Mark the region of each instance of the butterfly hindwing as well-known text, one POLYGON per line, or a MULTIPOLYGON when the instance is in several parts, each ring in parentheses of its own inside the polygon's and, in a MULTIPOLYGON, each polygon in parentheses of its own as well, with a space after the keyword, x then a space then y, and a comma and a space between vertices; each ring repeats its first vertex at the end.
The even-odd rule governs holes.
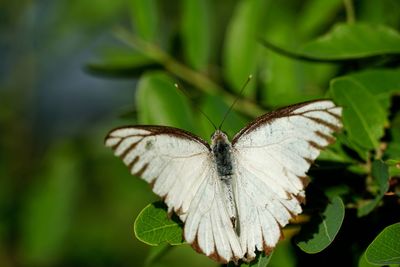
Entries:
POLYGON ((210 257, 219 262, 227 263, 232 260, 236 262, 244 256, 237 236, 230 220, 225 203, 221 194, 222 190, 217 173, 215 168, 210 168, 206 170, 207 178, 200 187, 198 192, 194 198, 188 213, 184 228, 184 236, 186 241, 191 244, 198 251, 210 257))
POLYGON ((319 100, 287 107, 267 114, 260 117, 239 132, 234 138, 232 143, 237 170, 236 175, 236 196, 240 226, 240 241, 243 249, 250 258, 255 256, 255 250, 263 250, 268 251, 275 246, 281 236, 281 228, 287 224, 290 219, 302 211, 300 204, 304 195, 304 189, 307 181, 306 174, 311 164, 319 154, 321 149, 334 141, 333 133, 341 128, 341 108, 334 105, 333 101, 325 100, 319 100))

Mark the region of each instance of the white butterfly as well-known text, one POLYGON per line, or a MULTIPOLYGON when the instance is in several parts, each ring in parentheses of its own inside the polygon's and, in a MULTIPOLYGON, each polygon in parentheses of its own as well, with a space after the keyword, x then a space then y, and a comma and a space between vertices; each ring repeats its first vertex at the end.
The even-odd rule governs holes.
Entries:
POLYGON ((333 132, 340 130, 342 109, 329 100, 317 100, 289 106, 261 116, 242 129, 230 142, 226 134, 218 129, 212 136, 210 145, 200 138, 186 131, 171 127, 138 125, 118 128, 111 131, 106 138, 105 145, 114 149, 115 155, 120 157, 134 175, 138 175, 152 185, 153 191, 163 198, 170 212, 175 212, 184 223, 184 239, 196 250, 217 261, 225 263, 238 260, 250 261, 255 258, 257 251, 264 251, 269 254, 282 236, 281 228, 285 226, 290 219, 302 212, 301 203, 305 196, 304 191, 307 181, 306 173, 323 148, 334 141, 333 132))

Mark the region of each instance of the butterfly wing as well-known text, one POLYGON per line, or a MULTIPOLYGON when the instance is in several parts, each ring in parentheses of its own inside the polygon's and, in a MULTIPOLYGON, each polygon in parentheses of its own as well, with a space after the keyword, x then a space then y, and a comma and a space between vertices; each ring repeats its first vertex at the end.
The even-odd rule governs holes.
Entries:
POLYGON ((260 117, 239 132, 234 138, 232 142, 237 169, 236 182, 236 196, 240 229, 240 241, 243 251, 247 253, 248 260, 255 257, 255 250, 270 252, 281 237, 281 228, 287 224, 290 219, 302 211, 300 204, 304 196, 304 188, 307 182, 306 174, 311 164, 317 157, 322 149, 334 141, 333 133, 341 128, 341 108, 336 106, 331 100, 319 100, 291 106, 272 112, 260 117))
POLYGON ((203 180, 205 180, 202 169, 208 163, 210 151, 209 145, 201 139, 185 131, 171 127, 157 126, 129 126, 115 129, 108 134, 105 140, 105 145, 112 148, 116 156, 120 157, 130 170, 132 174, 137 175, 152 185, 153 191, 158 195, 163 198, 168 207, 170 212, 174 211, 178 214, 182 214, 186 213, 193 198, 203 180))
POLYGON ((153 191, 158 195, 163 198, 168 207, 169 212, 175 211, 184 223, 184 239, 198 251, 220 262, 226 262, 243 258, 243 253, 238 238, 233 229, 221 196, 221 189, 209 145, 201 139, 185 131, 175 128, 160 126, 131 126, 116 129, 111 131, 106 138, 105 142, 106 146, 113 148, 115 155, 120 157, 129 168, 132 174, 136 174, 149 183, 153 185, 153 191))
POLYGON ((207 168, 204 174, 207 178, 203 182, 193 200, 189 209, 184 229, 184 236, 186 241, 191 244, 198 252, 202 253, 219 262, 224 263, 231 261, 237 262, 244 257, 244 253, 241 247, 239 239, 235 232, 227 210, 226 203, 223 201, 221 184, 218 177, 216 168, 207 168))

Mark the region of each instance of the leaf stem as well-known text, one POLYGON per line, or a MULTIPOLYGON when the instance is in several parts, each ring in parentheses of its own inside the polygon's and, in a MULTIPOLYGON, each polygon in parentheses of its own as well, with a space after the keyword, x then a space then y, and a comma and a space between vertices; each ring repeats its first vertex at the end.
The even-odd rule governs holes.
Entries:
POLYGON ((355 15, 353 1, 351 0, 343 0, 346 13, 347 22, 348 24, 352 24, 355 23, 355 15))
MULTIPOLYGON (((135 36, 127 30, 122 28, 117 28, 115 31, 118 38, 127 44, 137 49, 142 53, 163 66, 169 72, 206 93, 216 95, 221 95, 224 101, 230 106, 236 98, 236 96, 226 91, 216 83, 203 74, 195 71, 189 68, 176 60, 168 54, 163 51, 157 46, 151 43, 145 41, 135 36)), ((247 99, 243 98, 239 99, 235 109, 249 116, 254 117, 264 113, 266 111, 254 102, 247 99)))

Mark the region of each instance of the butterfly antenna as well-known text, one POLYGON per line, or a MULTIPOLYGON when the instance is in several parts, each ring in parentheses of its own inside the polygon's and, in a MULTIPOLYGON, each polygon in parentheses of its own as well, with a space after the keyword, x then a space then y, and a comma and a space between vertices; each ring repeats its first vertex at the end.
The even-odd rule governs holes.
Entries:
MULTIPOLYGON (((216 126, 210 118, 197 106, 195 104, 194 106, 207 120, 211 123, 215 130, 217 130, 216 126)), ((180 91, 189 99, 191 99, 190 97, 185 90, 184 90, 176 83, 173 85, 180 91)))
POLYGON ((240 97, 241 97, 244 90, 245 89, 252 78, 252 75, 249 75, 246 81, 243 85, 238 96, 236 98, 232 104, 229 108, 224 115, 223 119, 221 123, 218 128, 220 130, 224 122, 227 117, 228 113, 229 114, 233 107, 236 103, 240 97))

